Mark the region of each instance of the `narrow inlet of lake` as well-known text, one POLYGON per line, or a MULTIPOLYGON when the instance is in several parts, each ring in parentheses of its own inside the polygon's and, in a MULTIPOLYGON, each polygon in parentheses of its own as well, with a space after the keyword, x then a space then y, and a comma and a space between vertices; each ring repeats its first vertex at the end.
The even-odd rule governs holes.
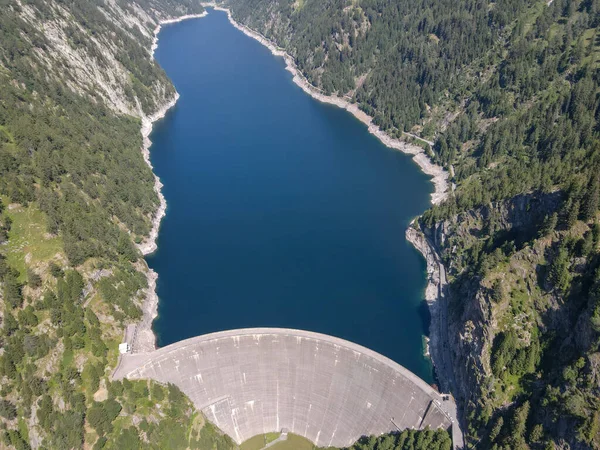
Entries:
POLYGON ((404 239, 409 221, 428 207, 433 186, 410 158, 381 144, 361 123, 344 110, 314 100, 293 83, 282 58, 276 58, 265 47, 231 26, 225 13, 209 10, 208 16, 163 27, 155 56, 181 94, 178 104, 153 128, 151 158, 155 171, 162 181, 168 208, 159 232, 157 252, 147 258, 149 264, 158 274, 159 315, 153 326, 160 346, 209 332, 246 327, 283 327, 309 330, 344 338, 384 354, 429 382, 433 381, 430 362, 423 356, 423 338, 429 322, 423 292, 426 284, 424 259, 404 239))

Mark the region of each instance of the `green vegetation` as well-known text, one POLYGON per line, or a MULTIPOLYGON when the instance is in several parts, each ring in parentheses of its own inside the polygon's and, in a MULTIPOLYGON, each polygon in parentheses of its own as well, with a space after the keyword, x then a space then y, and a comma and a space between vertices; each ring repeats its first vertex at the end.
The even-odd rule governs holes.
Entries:
POLYGON ((96 448, 121 449, 147 448, 160 450, 165 448, 184 449, 229 449, 234 447, 230 439, 217 431, 212 425, 205 423, 203 418, 192 412, 192 404, 174 385, 162 386, 145 382, 124 382, 110 382, 107 389, 108 398, 100 402, 95 401, 87 411, 86 416, 87 421, 100 437, 96 444, 96 448), (162 418, 157 421, 157 416, 162 418))
MULTIPOLYGON (((332 447, 322 448, 317 447, 306 438, 293 434, 288 434, 287 439, 271 445, 268 449, 277 450, 450 450, 452 447, 452 442, 448 432, 441 430, 432 431, 428 429, 423 431, 411 430, 406 430, 400 433, 395 433, 385 434, 379 437, 373 436, 360 438, 356 443, 349 447, 344 449, 340 449, 332 447)), ((271 433, 263 435, 258 435, 244 442, 239 449, 243 450, 260 450, 280 436, 279 433, 271 433)))
MULTIPOLYGON (((287 49, 308 79, 326 92, 348 96, 394 137, 406 130, 436 141, 429 151, 435 161, 450 170, 456 188, 445 202, 426 211, 418 225, 432 237, 443 222, 446 240, 438 247, 449 273, 451 342, 462 388, 459 397, 471 447, 501 449, 599 448, 600 444, 600 226, 598 211, 600 204, 600 2, 596 0, 496 0, 396 0, 228 0, 235 17, 287 49)), ((139 118, 115 113, 84 77, 56 56, 57 47, 40 25, 60 26, 70 49, 82 49, 104 71, 111 71, 116 60, 128 76, 120 80, 125 107, 150 113, 174 91, 163 72, 148 56, 149 39, 136 27, 115 18, 141 9, 160 16, 200 11, 193 1, 118 0, 118 15, 103 1, 0 0, 0 318, 0 420, 2 445, 25 450, 35 444, 44 448, 178 448, 223 449, 236 447, 197 414, 177 388, 142 382, 110 382, 108 375, 114 365, 124 325, 139 318, 146 268, 134 244, 147 235, 158 200, 153 190, 153 175, 140 156, 139 118)), ((400 434, 361 439, 354 449, 449 449, 447 433, 406 431, 400 434)))
MULTIPOLYGON (((258 435, 253 437, 242 443, 240 447, 241 450, 260 450, 268 444, 280 437, 280 433, 266 433, 268 434, 258 435)), ((310 450, 315 446, 310 443, 310 450)))
MULTIPOLYGON (((435 431, 427 429, 422 431, 412 430, 407 430, 397 433, 386 434, 378 437, 372 436, 362 438, 346 450, 450 450, 452 447, 452 441, 448 433, 444 430, 437 430, 435 431)), ((334 450, 332 447, 327 450, 334 450)))
POLYGON ((63 251, 63 243, 59 236, 49 236, 47 232, 47 223, 45 215, 36 208, 31 205, 25 208, 18 207, 6 212, 6 218, 10 218, 10 230, 8 234, 7 246, 4 253, 6 257, 8 265, 18 271, 21 282, 28 281, 32 273, 36 273, 32 268, 53 258, 63 251))
MULTIPOLYGON (((99 449, 170 448, 234 449, 233 443, 195 414, 188 400, 174 387, 147 383, 109 382, 109 374, 116 364, 117 350, 125 324, 141 317, 139 305, 146 285, 146 268, 134 244, 150 230, 150 217, 158 204, 152 173, 141 157, 140 119, 114 113, 93 90, 81 87, 88 81, 65 69, 55 43, 40 30, 43 21, 50 29, 66 17, 65 29, 72 48, 83 49, 105 70, 113 69, 101 44, 106 38, 114 45, 115 57, 131 75, 132 85, 122 80, 129 102, 139 101, 145 112, 152 112, 163 98, 156 94, 157 85, 166 97, 175 92, 160 68, 150 60, 147 50, 151 42, 135 27, 121 26, 103 4, 83 0, 60 2, 33 0, 24 2, 1 1, 0 28, 0 299, 0 446, 19 449, 38 448, 58 449, 87 448, 99 449)), ((144 1, 137 4, 165 15, 201 11, 201 6, 183 2, 161 2, 144 1)), ((131 2, 119 2, 121 7, 133 13, 137 7, 131 2)))
POLYGON ((292 434, 288 434, 287 440, 279 442, 268 448, 274 450, 312 450, 316 448, 313 443, 308 440, 300 436, 292 434))

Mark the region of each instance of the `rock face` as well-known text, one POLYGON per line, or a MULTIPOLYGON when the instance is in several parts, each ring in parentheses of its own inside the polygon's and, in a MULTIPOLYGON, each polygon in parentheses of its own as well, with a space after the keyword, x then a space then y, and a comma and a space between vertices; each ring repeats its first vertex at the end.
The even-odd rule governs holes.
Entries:
POLYGON ((449 292, 448 277, 458 277, 470 263, 465 257, 457 252, 457 247, 464 248, 478 241, 482 236, 497 233, 507 240, 526 241, 549 214, 553 213, 560 203, 561 192, 542 195, 520 195, 506 202, 495 203, 432 225, 429 229, 416 222, 406 231, 407 238, 426 259, 428 281, 426 297, 431 316, 430 335, 430 352, 441 387, 455 396, 461 421, 465 421, 469 410, 484 399, 491 378, 490 355, 494 338, 498 331, 493 314, 493 306, 488 289, 481 284, 482 280, 479 276, 471 276, 462 280, 459 291, 449 292))
POLYGON ((182 341, 149 353, 124 355, 114 378, 151 379, 164 383, 175 383, 209 419, 238 443, 258 434, 280 431, 284 428, 307 438, 319 446, 348 446, 364 435, 378 434, 410 428, 453 428, 455 446, 460 446, 461 437, 456 427, 454 402, 444 397, 408 370, 377 353, 348 341, 316 333, 287 329, 259 328, 214 333, 182 341))
POLYGON ((456 384, 450 349, 448 345, 448 304, 446 270, 439 257, 437 247, 421 230, 411 226, 406 231, 406 238, 423 256, 426 260, 427 266, 427 285, 425 293, 425 297, 430 314, 429 341, 429 352, 436 369, 436 373, 443 392, 454 392, 456 384))
MULTIPOLYGON (((166 2, 150 2, 141 6, 135 2, 122 3, 111 0, 96 2, 91 7, 83 3, 79 5, 69 5, 58 2, 45 2, 43 8, 36 4, 17 2, 21 18, 39 31, 39 36, 34 37, 39 44, 31 57, 32 65, 64 84, 74 92, 105 104, 116 113, 130 115, 141 118, 158 110, 174 98, 175 90, 162 70, 150 59, 153 34, 159 22, 190 12, 184 5, 173 6, 166 2), (141 47, 147 49, 148 54, 140 54, 141 47)), ((201 12, 203 8, 198 4, 191 12, 201 12)))

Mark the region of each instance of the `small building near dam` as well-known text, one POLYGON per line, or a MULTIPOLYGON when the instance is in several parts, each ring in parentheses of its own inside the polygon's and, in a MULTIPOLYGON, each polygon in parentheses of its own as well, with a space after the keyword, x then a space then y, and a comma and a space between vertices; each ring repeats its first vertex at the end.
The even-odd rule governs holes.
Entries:
POLYGON ((123 353, 113 378, 148 379, 177 385, 206 417, 238 444, 256 435, 284 430, 306 437, 318 446, 348 447, 363 435, 376 435, 406 429, 442 428, 451 429, 455 448, 462 448, 462 438, 456 417, 456 406, 450 396, 441 394, 404 367, 373 351, 348 341, 318 333, 289 329, 267 328, 252 328, 212 333, 177 342, 149 353, 123 353))

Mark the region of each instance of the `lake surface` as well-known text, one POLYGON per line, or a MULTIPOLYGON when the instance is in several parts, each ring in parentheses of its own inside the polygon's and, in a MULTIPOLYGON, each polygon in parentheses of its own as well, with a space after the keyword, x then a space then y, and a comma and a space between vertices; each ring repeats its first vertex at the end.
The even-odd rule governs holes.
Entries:
POLYGON ((267 49, 229 24, 225 13, 209 10, 209 16, 163 27, 156 56, 182 96, 163 121, 157 123, 152 134, 151 160, 163 184, 168 209, 160 230, 157 252, 146 259, 158 274, 159 316, 154 324, 159 347, 200 334, 229 329, 265 326, 307 329, 348 339, 384 354, 431 382, 431 365, 423 356, 423 340, 428 320, 426 305, 422 300, 425 286, 425 262, 405 239, 405 230, 411 219, 426 210, 433 187, 410 158, 381 144, 361 123, 344 110, 314 100, 293 83, 282 59, 274 57, 267 49))

